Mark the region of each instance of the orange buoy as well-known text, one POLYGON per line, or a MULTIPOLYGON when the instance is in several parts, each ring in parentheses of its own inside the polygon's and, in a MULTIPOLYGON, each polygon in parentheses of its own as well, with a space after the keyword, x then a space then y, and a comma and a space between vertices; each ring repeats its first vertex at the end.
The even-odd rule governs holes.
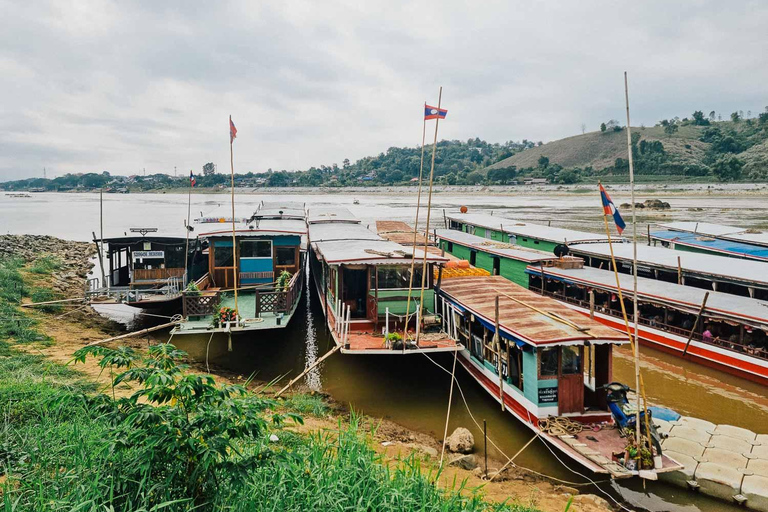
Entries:
POLYGON ((460 212, 463 213, 467 213, 468 209, 466 206, 461 206, 460 208, 460 212))

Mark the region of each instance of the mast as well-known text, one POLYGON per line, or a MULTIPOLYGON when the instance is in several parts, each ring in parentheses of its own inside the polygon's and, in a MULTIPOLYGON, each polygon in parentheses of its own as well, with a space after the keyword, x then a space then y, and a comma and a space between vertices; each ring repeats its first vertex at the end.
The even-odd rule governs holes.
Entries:
MULTIPOLYGON (((438 106, 437 104, 438 115, 436 119, 434 138, 432 151, 427 208, 427 212, 425 225, 422 269, 420 298, 418 307, 419 319, 423 314, 422 307, 424 299, 424 290, 426 281, 427 259, 427 250, 431 210, 431 204, 433 185, 434 171, 437 139, 440 116, 439 112, 441 108, 442 86, 439 89, 438 106)), ((420 328, 420 321, 417 320, 416 331, 416 341, 417 347, 419 342, 420 328)))
POLYGON ((191 216, 191 201, 192 179, 192 171, 190 171, 189 185, 188 194, 188 214, 185 226, 186 235, 185 252, 185 265, 184 278, 185 282, 183 283, 186 288, 189 280, 188 273, 189 245, 190 218, 191 216))
MULTIPOLYGON (((423 168, 425 151, 426 117, 424 116, 423 122, 421 152, 417 200, 416 216, 414 228, 410 272, 408 298, 406 306, 406 310, 404 331, 405 337, 407 337, 410 308, 413 285, 413 278, 415 267, 415 262, 416 258, 415 251, 416 246, 420 211, 420 207, 423 179, 423 168)), ((403 341, 403 351, 404 353, 407 345, 403 341)), ((425 110, 427 104, 425 100, 425 110)))
POLYGON ((634 346, 635 382, 637 399, 636 428, 636 440, 638 448, 640 447, 640 413, 641 409, 640 405, 641 399, 639 353, 638 330, 639 316, 637 294, 637 231, 634 180, 633 157, 631 143, 631 133, 627 71, 624 72, 626 114, 627 120, 627 138, 630 181, 631 201, 633 244, 633 316, 634 328, 633 332, 634 346))
POLYGON ((238 279, 237 264, 237 251, 236 238, 235 215, 234 175, 233 158, 233 141, 236 135, 236 131, 233 130, 234 126, 230 114, 229 118, 230 128, 230 152, 231 174, 231 195, 232 225, 232 236, 233 246, 232 250, 233 262, 233 278, 234 284, 233 288, 234 292, 234 307, 236 318, 239 314, 237 284, 238 279))

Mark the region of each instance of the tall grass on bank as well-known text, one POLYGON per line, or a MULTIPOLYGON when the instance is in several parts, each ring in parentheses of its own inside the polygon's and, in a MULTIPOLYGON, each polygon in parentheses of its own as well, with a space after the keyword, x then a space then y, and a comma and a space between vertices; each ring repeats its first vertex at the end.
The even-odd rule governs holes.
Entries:
POLYGON ((38 322, 24 314, 19 307, 23 298, 28 295, 30 291, 24 280, 20 271, 24 265, 23 260, 16 258, 0 259, 0 340, 13 340, 21 343, 40 342, 50 341, 48 337, 35 328, 38 322))
POLYGON ((36 274, 51 274, 53 271, 58 270, 62 267, 62 263, 60 259, 51 255, 43 255, 38 257, 29 268, 29 271, 36 274))

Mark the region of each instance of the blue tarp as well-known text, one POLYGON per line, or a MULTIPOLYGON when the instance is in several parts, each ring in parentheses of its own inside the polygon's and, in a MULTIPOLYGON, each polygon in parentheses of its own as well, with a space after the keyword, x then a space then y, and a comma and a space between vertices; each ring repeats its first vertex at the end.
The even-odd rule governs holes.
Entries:
POLYGON ((714 238, 699 234, 668 230, 651 232, 651 236, 658 239, 699 249, 714 252, 725 255, 752 259, 757 260, 768 261, 768 248, 744 243, 714 238))

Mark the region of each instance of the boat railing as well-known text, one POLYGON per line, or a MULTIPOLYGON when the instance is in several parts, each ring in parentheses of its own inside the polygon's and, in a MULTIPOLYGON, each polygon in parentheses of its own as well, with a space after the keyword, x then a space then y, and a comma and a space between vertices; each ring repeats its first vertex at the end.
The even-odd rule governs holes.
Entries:
POLYGON ((301 278, 301 272, 296 272, 283 290, 277 287, 270 290, 255 289, 255 317, 259 318, 263 313, 280 314, 288 313, 292 310, 300 296, 300 288, 303 282, 301 278))
MULTIPOLYGON (((753 348, 739 343, 721 339, 719 337, 706 340, 700 332, 694 332, 692 338, 694 340, 723 348, 737 352, 743 353, 763 359, 768 359, 768 350, 759 348, 753 348)), ((640 316, 637 323, 688 338, 692 330, 670 325, 651 319, 640 316)), ((579 299, 562 295, 558 293, 544 290, 544 295, 588 309, 590 308, 589 302, 579 299)), ((621 311, 615 309, 596 306, 594 311, 620 318, 623 316, 621 311)), ((541 289, 533 289, 539 293, 543 293, 541 289)), ((631 313, 627 312, 632 322, 631 313)))
POLYGON ((196 291, 186 291, 182 293, 183 315, 185 319, 191 316, 207 316, 215 314, 216 308, 219 304, 221 299, 221 295, 218 291, 211 293, 212 292, 203 293, 196 291))
POLYGON ((351 309, 351 307, 343 302, 338 298, 334 307, 334 312, 335 320, 333 328, 336 333, 342 347, 346 347, 348 343, 351 309))

